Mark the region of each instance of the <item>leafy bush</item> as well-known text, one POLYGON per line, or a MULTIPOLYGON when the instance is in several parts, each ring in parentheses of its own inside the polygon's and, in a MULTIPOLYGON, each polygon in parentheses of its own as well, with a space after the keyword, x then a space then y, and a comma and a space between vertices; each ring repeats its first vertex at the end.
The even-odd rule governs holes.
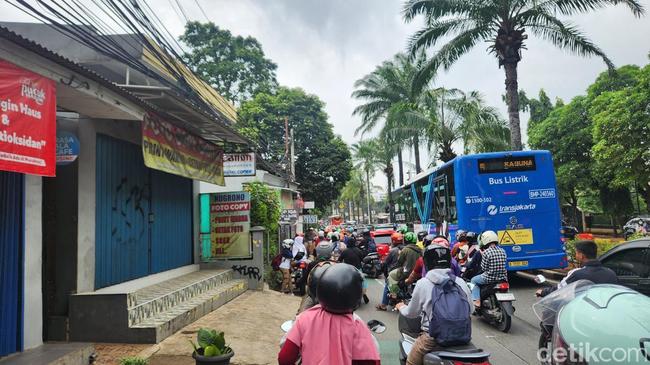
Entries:
POLYGON ((270 290, 280 291, 281 289, 283 279, 283 275, 281 271, 275 271, 269 265, 265 267, 265 271, 264 280, 268 285, 270 290))
POLYGON ((638 232, 633 234, 628 237, 627 241, 630 241, 646 237, 648 235, 638 232))
POLYGON ((226 345, 225 340, 224 332, 217 332, 215 329, 211 330, 204 328, 200 328, 197 334, 197 339, 198 347, 194 342, 190 341, 196 353, 203 356, 211 357, 230 353, 234 351, 230 347, 226 345))
POLYGON ((149 361, 146 359, 139 357, 135 356, 137 357, 126 357, 121 359, 120 361, 120 365, 147 365, 149 361))

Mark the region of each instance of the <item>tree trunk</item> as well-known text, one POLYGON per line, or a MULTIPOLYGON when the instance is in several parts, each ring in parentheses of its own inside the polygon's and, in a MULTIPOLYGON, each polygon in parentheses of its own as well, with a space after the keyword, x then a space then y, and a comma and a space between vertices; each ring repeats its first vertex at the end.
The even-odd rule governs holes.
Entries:
POLYGON ((650 185, 646 183, 645 187, 639 187, 638 190, 637 194, 641 194, 644 201, 645 201, 646 205, 646 209, 647 213, 650 213, 650 185))
POLYGON ((420 164, 419 142, 419 141, 418 137, 413 137, 413 142, 412 140, 413 145, 415 160, 416 175, 422 171, 420 164))
POLYGON ((386 170, 388 194, 389 216, 389 220, 390 222, 394 222, 394 205, 392 193, 392 186, 393 176, 392 161, 391 164, 387 166, 386 170))
POLYGON ((508 62, 504 64, 506 82, 505 80, 507 107, 508 105, 509 124, 511 139, 511 149, 517 151, 522 150, 521 133, 520 125, 519 108, 517 65, 517 62, 508 62))
POLYGON ((398 160, 398 171, 399 185, 400 187, 404 185, 404 180, 403 161, 402 150, 400 147, 397 154, 398 160))
POLYGON ((369 171, 367 170, 366 169, 367 187, 367 192, 366 196, 368 213, 368 221, 369 225, 372 221, 372 218, 370 202, 370 194, 371 196, 370 187, 370 182, 369 171))

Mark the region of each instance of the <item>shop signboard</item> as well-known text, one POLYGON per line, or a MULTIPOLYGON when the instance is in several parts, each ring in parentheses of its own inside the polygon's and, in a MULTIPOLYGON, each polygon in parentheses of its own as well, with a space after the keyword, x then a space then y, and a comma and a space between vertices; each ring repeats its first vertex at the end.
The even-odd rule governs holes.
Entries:
POLYGON ((256 176, 256 167, 255 152, 249 153, 230 153, 224 154, 224 176, 228 177, 243 176, 256 176))
POLYGON ((70 132, 64 131, 58 131, 56 139, 56 165, 67 165, 73 162, 78 158, 80 147, 80 143, 76 135, 70 132))
POLYGON ((142 143, 143 155, 146 166, 155 169, 177 175, 218 185, 225 186, 223 166, 223 150, 210 142, 152 114, 148 113, 144 117, 142 132, 143 139, 142 143))
POLYGON ((0 170, 46 176, 55 176, 56 166, 56 86, 54 81, 40 75, 30 72, 4 60, 0 60, 0 170))
POLYGON ((297 221, 298 217, 298 211, 295 209, 285 209, 281 211, 281 216, 280 221, 283 222, 293 222, 297 221))
POLYGON ((210 226, 210 241, 211 245, 210 254, 210 259, 222 259, 249 258, 252 254, 252 249, 249 232, 250 228, 250 194, 247 192, 230 192, 226 193, 215 193, 209 194, 210 226))
POLYGON ((316 215, 304 215, 302 216, 303 220, 303 223, 306 224, 317 224, 318 222, 318 216, 316 215))

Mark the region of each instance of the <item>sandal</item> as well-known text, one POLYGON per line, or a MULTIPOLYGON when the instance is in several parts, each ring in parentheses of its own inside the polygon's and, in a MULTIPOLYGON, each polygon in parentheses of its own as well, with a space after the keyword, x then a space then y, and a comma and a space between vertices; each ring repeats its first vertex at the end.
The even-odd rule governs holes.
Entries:
POLYGON ((375 306, 376 310, 383 311, 387 311, 387 306, 386 306, 382 304, 379 304, 375 306))

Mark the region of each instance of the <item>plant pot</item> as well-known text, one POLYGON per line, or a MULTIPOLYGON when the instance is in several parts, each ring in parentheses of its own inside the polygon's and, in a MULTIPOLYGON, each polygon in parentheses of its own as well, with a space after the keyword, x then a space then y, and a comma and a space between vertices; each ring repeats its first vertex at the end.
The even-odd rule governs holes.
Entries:
POLYGON ((234 351, 226 354, 209 357, 203 356, 197 352, 193 352, 192 356, 195 360, 195 365, 227 365, 230 363, 230 359, 234 356, 234 351))

